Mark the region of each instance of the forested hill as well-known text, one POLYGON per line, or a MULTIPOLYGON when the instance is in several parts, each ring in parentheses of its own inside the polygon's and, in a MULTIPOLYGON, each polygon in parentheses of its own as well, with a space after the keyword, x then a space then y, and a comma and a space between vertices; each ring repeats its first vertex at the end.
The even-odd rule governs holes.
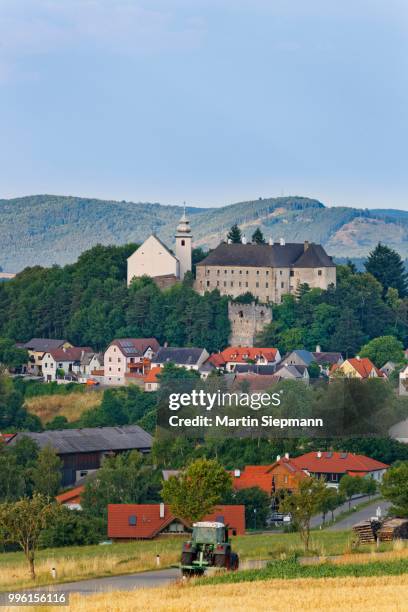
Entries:
MULTIPOLYGON (((27 266, 62 264, 74 262, 82 252, 98 243, 117 245, 143 241, 153 230, 171 247, 176 224, 182 213, 182 207, 147 203, 120 202, 73 197, 46 195, 39 195, 0 201, 0 265, 6 272, 17 272, 27 266)), ((258 225, 266 237, 283 238, 292 241, 302 241, 306 239, 323 244, 331 255, 342 257, 363 257, 380 239, 406 257, 408 253, 408 212, 399 210, 363 210, 354 208, 336 207, 329 208, 317 200, 299 197, 284 197, 253 200, 216 208, 188 208, 194 235, 195 245, 206 247, 218 244, 232 224, 238 223, 248 238, 258 225)))

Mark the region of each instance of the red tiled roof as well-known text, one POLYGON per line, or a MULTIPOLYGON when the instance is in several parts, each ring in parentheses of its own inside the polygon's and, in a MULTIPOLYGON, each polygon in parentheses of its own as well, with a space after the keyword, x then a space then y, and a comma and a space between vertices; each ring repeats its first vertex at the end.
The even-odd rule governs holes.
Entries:
MULTIPOLYGON (((278 351, 276 348, 265 348, 243 347, 229 347, 215 356, 217 361, 221 357, 225 363, 229 362, 236 363, 245 363, 249 360, 253 360, 255 361, 262 356, 267 362, 275 362, 278 351)), ((211 362, 215 365, 214 361, 211 362)))
POLYGON ((248 373, 239 373, 235 374, 234 385, 234 389, 241 384, 246 381, 249 385, 249 390, 252 392, 265 390, 269 388, 280 381, 280 377, 274 374, 268 375, 264 375, 248 373))
POLYGON ((6 443, 7 443, 17 434, 13 433, 0 433, 0 439, 1 439, 6 443))
POLYGON ((148 373, 145 378, 145 382, 148 383, 155 383, 159 382, 157 378, 157 374, 159 374, 161 370, 161 369, 158 365, 157 367, 153 367, 148 373))
POLYGON ((263 490, 269 495, 272 493, 272 476, 269 472, 271 465, 264 465, 262 466, 247 466, 241 471, 239 476, 235 476, 235 471, 231 471, 233 478, 233 488, 237 490, 245 489, 253 487, 258 487, 263 490))
MULTIPOLYGON (((164 505, 163 517, 160 517, 160 504, 108 504, 108 537, 113 538, 149 539, 153 538, 169 525, 176 517, 170 512, 168 505, 164 505), (129 525, 129 516, 136 517, 136 525, 129 525)), ((245 534, 245 506, 241 505, 232 505, 234 506, 220 505, 212 513, 205 516, 202 520, 214 521, 217 517, 223 516, 225 523, 239 534, 245 534)), ((180 519, 176 519, 186 526, 188 526, 186 522, 180 519)))
POLYGON ((221 367, 225 365, 225 361, 223 357, 222 353, 217 353, 212 355, 211 355, 207 361, 208 361, 214 365, 216 367, 221 367))
POLYGON ((360 472, 367 473, 378 470, 387 469, 389 465, 365 456, 351 453, 331 452, 321 452, 321 457, 318 457, 318 453, 314 451, 292 459, 290 460, 301 469, 305 469, 312 473, 337 473, 360 472))
POLYGON ((340 365, 334 364, 331 369, 331 373, 332 373, 339 369, 343 371, 344 364, 348 362, 363 379, 368 378, 373 369, 374 369, 378 377, 384 377, 384 373, 380 370, 373 364, 369 358, 349 358, 340 365))
POLYGON ((149 347, 153 350, 156 354, 160 347, 159 343, 156 338, 150 337, 152 338, 125 338, 117 339, 113 340, 109 346, 115 345, 119 348, 122 353, 126 356, 137 356, 133 349, 134 349, 140 354, 138 355, 143 355, 149 347), (132 349, 130 352, 128 348, 132 349))
POLYGON ((89 353, 94 351, 91 347, 70 347, 65 349, 60 348, 48 351, 54 359, 56 361, 62 362, 67 361, 79 361, 84 353, 89 353))
POLYGON ((62 504, 67 503, 80 503, 80 497, 84 490, 84 485, 80 485, 82 486, 75 487, 67 491, 56 496, 56 501, 62 504))

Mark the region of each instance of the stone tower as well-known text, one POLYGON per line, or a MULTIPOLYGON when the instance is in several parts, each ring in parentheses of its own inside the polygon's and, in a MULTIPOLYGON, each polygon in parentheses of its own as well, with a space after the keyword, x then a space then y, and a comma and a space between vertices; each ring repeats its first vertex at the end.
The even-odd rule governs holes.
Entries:
POLYGON ((231 346, 253 347, 256 335, 264 329, 264 327, 272 321, 272 309, 267 306, 254 303, 247 304, 228 302, 228 315, 231 326, 231 332, 229 342, 231 346))
POLYGON ((188 220, 185 209, 177 227, 175 236, 176 244, 175 254, 179 262, 179 276, 180 280, 183 280, 185 273, 192 270, 192 236, 189 219, 188 220))

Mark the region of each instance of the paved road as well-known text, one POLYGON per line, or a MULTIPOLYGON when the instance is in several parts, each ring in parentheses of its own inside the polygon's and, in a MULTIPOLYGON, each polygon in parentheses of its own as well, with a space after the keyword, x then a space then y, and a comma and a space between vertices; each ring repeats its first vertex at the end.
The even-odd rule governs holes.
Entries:
POLYGON ((367 506, 362 509, 357 511, 341 520, 328 528, 328 530, 344 530, 349 529, 355 524, 361 521, 370 519, 371 517, 376 516, 376 511, 379 506, 381 509, 381 516, 384 517, 387 513, 388 509, 391 504, 386 501, 377 499, 373 501, 373 503, 367 506))
MULTIPOLYGON (((348 526, 344 526, 344 521, 348 521, 346 519, 337 524, 333 525, 332 529, 338 530, 347 528, 351 526, 360 520, 364 520, 363 518, 359 519, 356 519, 357 513, 353 513, 349 518, 351 522, 348 526), (340 527, 336 526, 340 524, 340 527)), ((311 526, 315 528, 321 525, 323 526, 323 518, 320 513, 312 518, 311 522, 311 526)), ((349 511, 348 501, 337 508, 334 512, 334 517, 336 517, 342 513, 349 511)), ((370 500, 368 496, 363 496, 356 499, 352 500, 351 507, 356 506, 358 507, 360 504, 365 503, 370 500)), ((375 514, 375 511, 379 504, 378 499, 373 501, 374 506, 374 513, 372 510, 372 504, 366 509, 368 513, 367 518, 375 514)), ((331 512, 329 512, 326 517, 326 521, 331 520, 331 512)))
POLYGON ((46 590, 69 593, 93 594, 97 592, 107 592, 115 590, 130 591, 140 588, 164 586, 180 578, 180 570, 175 568, 165 569, 138 573, 134 574, 92 579, 62 584, 53 585, 36 589, 30 589, 30 591, 42 591, 46 590))

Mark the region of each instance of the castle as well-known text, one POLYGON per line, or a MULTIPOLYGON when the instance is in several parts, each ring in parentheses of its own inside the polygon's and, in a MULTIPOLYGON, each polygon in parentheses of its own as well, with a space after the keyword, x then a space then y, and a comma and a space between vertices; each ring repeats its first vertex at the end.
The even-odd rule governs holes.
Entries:
MULTIPOLYGON (((301 284, 307 284, 312 288, 326 289, 331 285, 336 285, 336 266, 322 246, 306 241, 302 243, 286 243, 283 238, 276 243, 270 239, 268 244, 247 243, 245 238, 242 243, 234 244, 223 242, 198 263, 194 288, 200 294, 217 289, 222 294, 235 298, 245 293, 249 292, 263 304, 273 303, 279 304, 284 294, 295 294, 301 284)), ((183 279, 186 273, 192 270, 192 234, 189 220, 184 211, 175 232, 175 254, 153 233, 127 260, 128 268, 127 280, 129 286, 132 279, 146 275, 152 277, 162 288, 183 279)))

